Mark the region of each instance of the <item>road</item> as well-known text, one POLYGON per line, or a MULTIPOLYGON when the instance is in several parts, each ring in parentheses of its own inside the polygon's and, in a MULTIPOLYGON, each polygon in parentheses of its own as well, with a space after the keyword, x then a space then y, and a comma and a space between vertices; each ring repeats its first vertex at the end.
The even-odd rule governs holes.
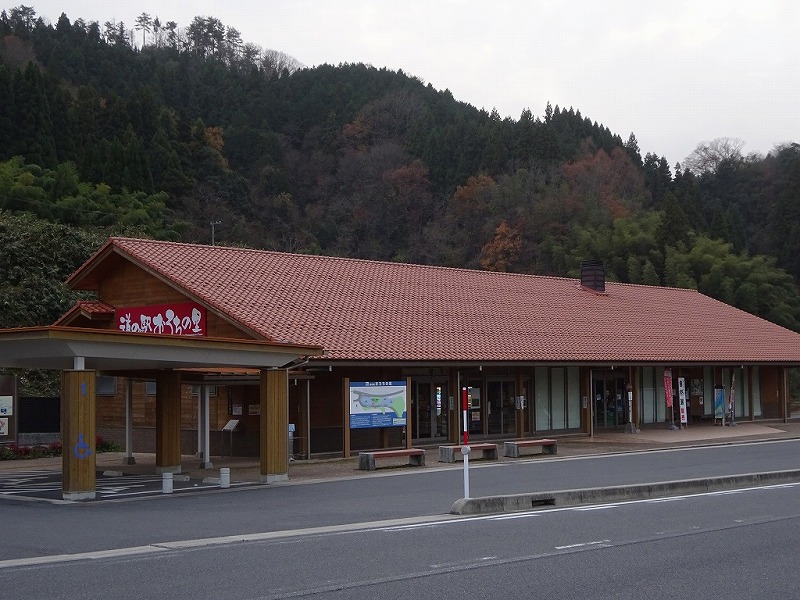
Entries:
MULTIPOLYGON (((454 517, 445 513, 459 494, 461 472, 457 469, 301 485, 280 486, 132 502, 55 505, 0 500, 0 512, 4 533, 0 540, 0 582, 3 598, 145 598, 149 597, 196 598, 461 598, 468 597, 639 598, 800 597, 800 577, 795 566, 800 520, 800 487, 793 485, 685 497, 474 518, 454 517)), ((473 494, 547 490, 647 482, 797 468, 799 441, 695 449, 487 466, 471 470, 473 494)))

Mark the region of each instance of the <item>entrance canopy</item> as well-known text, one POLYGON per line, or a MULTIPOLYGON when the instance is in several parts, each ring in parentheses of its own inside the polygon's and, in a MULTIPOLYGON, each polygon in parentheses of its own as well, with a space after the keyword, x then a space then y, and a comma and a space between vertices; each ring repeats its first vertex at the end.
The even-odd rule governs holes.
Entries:
POLYGON ((0 367, 35 369, 89 369, 102 372, 147 371, 165 369, 204 369, 216 370, 222 368, 274 368, 287 367, 302 357, 323 355, 323 348, 316 346, 221 338, 197 337, 181 337, 68 327, 50 326, 2 330, 0 334, 0 367))
POLYGON ((152 373, 156 379, 156 463, 161 472, 180 472, 180 400, 181 370, 206 371, 221 373, 253 369, 261 372, 260 395, 262 454, 262 480, 273 481, 288 479, 288 458, 287 369, 310 356, 320 356, 323 352, 322 347, 251 340, 186 336, 181 337, 57 326, 0 330, 0 367, 61 370, 61 427, 63 448, 72 450, 62 452, 63 498, 69 500, 95 498, 95 372, 130 374, 152 373), (268 452, 267 441, 273 442, 268 452))

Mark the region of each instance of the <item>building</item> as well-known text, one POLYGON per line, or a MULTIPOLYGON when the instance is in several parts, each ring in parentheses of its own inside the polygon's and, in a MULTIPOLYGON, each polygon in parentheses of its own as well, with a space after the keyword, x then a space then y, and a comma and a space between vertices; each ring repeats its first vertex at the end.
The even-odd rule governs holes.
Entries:
MULTIPOLYGON (((297 457, 346 455, 364 449, 457 442, 466 417, 471 437, 495 438, 564 433, 589 434, 598 429, 680 425, 686 421, 788 419, 788 368, 800 366, 800 335, 692 290, 605 282, 601 263, 586 261, 580 280, 112 237, 66 282, 75 289, 95 292, 98 299, 79 303, 55 325, 146 334, 203 336, 325 349, 322 356, 307 355, 287 365, 289 454, 297 457)), ((211 455, 257 453, 263 428, 257 369, 187 369, 181 372, 181 452, 202 454, 203 429, 211 432, 211 455)), ((157 439, 156 371, 110 371, 97 381, 97 430, 104 435, 124 441, 127 423, 129 450, 148 451, 157 439)))

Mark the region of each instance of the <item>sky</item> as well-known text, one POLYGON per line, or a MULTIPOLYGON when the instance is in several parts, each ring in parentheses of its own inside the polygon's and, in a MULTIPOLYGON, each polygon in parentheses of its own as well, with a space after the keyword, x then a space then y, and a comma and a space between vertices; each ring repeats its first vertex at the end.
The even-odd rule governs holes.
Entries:
MULTIPOLYGON (((746 142, 741 152, 765 154, 781 143, 800 142, 800 3, 795 0, 523 0, 253 0, 247 1, 165 0, 30 0, 25 3, 54 25, 63 11, 71 21, 122 21, 131 29, 141 12, 186 27, 195 16, 212 16, 240 32, 243 41, 288 54, 307 67, 324 64, 361 63, 403 71, 440 90, 449 89, 455 99, 516 120, 525 108, 541 118, 547 105, 572 108, 626 140, 633 132, 643 155, 653 152, 674 167, 702 143, 726 136, 746 142)), ((8 10, 19 4, 0 5, 8 10)))

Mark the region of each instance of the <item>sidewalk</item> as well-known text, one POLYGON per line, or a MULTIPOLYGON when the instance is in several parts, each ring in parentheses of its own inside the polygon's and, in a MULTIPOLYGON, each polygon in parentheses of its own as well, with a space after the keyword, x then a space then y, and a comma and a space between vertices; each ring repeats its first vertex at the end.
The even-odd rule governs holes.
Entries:
MULTIPOLYGON (((740 422, 734 427, 697 424, 682 430, 670 430, 664 425, 644 429, 637 433, 601 432, 593 436, 582 435, 550 436, 558 439, 558 458, 625 452, 640 452, 660 449, 784 439, 800 438, 800 422, 782 423, 766 423, 740 422)), ((310 481, 374 476, 402 470, 461 468, 460 462, 455 464, 438 462, 438 445, 426 447, 426 465, 422 467, 408 467, 404 458, 397 459, 395 463, 385 459, 377 471, 359 471, 357 451, 351 458, 296 460, 289 463, 289 483, 310 481)), ((181 471, 195 481, 211 477, 219 477, 219 468, 230 468, 231 482, 257 482, 260 478, 258 457, 211 457, 213 469, 200 469, 200 460, 193 456, 183 456, 181 471)), ((97 472, 115 471, 127 474, 155 474, 155 455, 150 453, 134 453, 135 465, 123 465, 124 453, 101 453, 96 456, 97 472)), ((0 461, 0 474, 36 470, 61 471, 62 461, 60 457, 28 460, 0 461)), ((553 457, 539 457, 512 459, 501 456, 497 461, 548 460, 553 457)), ((488 461, 474 460, 470 464, 481 464, 488 461)))

